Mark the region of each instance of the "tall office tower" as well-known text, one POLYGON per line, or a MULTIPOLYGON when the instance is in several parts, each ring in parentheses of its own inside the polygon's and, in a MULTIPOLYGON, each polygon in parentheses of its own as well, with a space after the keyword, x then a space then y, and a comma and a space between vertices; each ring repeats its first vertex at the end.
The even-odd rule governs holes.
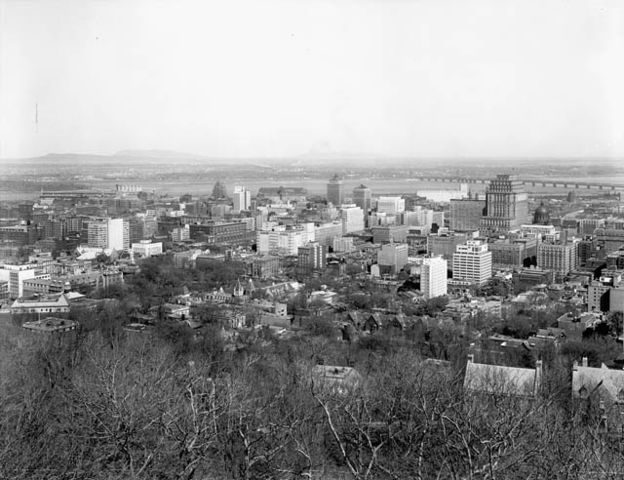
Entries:
POLYGON ((233 194, 233 210, 237 212, 244 211, 248 211, 251 206, 251 192, 243 186, 235 186, 233 194))
POLYGON ((344 234, 352 232, 356 232, 364 230, 364 213, 362 209, 353 205, 343 205, 341 211, 342 227, 342 233, 344 234))
POLYGON ((325 268, 327 257, 327 246, 319 244, 318 242, 311 242, 298 248, 297 268, 300 274, 308 274, 325 268))
POLYGON ((466 244, 457 246, 452 261, 453 279, 466 281, 473 284, 484 285, 492 275, 492 254, 488 249, 488 245, 479 241, 467 241, 466 244))
POLYGON ((576 269, 578 265, 578 242, 573 243, 563 244, 540 243, 538 247, 537 260, 537 266, 542 269, 547 270, 553 270, 560 278, 566 275, 571 271, 576 269))
POLYGON ((446 260, 441 257, 428 257, 423 259, 420 282, 421 287, 420 288, 426 299, 430 299, 447 294, 447 269, 448 265, 446 260))
POLYGON ((382 196, 383 197, 379 197, 377 204, 377 211, 380 213, 398 214, 399 213, 405 211, 405 200, 399 196, 386 197, 382 196))
POLYGON ((337 176, 339 175, 334 175, 329 181, 327 185, 327 200, 336 206, 340 206, 344 201, 344 186, 342 180, 337 176))
POLYGON ((474 231, 479 229, 481 220, 485 213, 486 203, 485 199, 481 199, 470 197, 466 199, 453 199, 450 201, 449 224, 450 230, 457 231, 474 231))
POLYGON ((357 206, 361 208, 365 213, 369 212, 372 207, 372 193, 370 189, 362 184, 361 185, 353 189, 353 203, 357 206))
POLYGON ((131 217, 127 220, 129 231, 129 244, 140 242, 139 241, 144 239, 144 224, 143 220, 137 216, 133 216, 135 217, 131 217))
POLYGON ((217 181, 214 186, 212 192, 212 198, 218 199, 221 198, 227 198, 227 190, 225 186, 221 181, 217 181))
POLYGON ((507 175, 497 175, 496 179, 492 180, 486 190, 486 215, 481 219, 480 228, 489 233, 503 231, 508 231, 519 227, 523 224, 529 223, 528 204, 528 196, 524 189, 522 183, 513 176, 507 175))
POLYGON ((18 206, 18 213, 21 220, 29 221, 33 219, 34 202, 30 201, 21 202, 18 206))

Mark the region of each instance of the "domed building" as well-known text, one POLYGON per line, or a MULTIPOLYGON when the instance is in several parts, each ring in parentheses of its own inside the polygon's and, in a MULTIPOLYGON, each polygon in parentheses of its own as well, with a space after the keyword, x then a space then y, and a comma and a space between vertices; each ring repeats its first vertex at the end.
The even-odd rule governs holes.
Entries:
POLYGON ((535 210, 533 220, 533 224, 540 225, 548 225, 550 222, 550 217, 548 209, 545 206, 542 200, 539 207, 535 210))

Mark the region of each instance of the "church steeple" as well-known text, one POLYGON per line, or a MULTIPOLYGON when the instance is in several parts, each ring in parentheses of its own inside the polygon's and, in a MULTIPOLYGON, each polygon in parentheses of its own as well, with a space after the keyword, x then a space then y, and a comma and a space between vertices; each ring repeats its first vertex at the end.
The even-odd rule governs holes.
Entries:
POLYGON ((241 297, 245 294, 244 289, 241 283, 239 278, 237 281, 237 283, 234 289, 233 294, 234 297, 241 297))

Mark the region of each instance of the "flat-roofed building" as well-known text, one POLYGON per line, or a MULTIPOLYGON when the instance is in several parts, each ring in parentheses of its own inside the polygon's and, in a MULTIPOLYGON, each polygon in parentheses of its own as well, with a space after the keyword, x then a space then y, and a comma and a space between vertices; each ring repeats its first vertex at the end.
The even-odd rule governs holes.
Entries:
POLYGON ((481 222, 481 218, 485 213, 485 199, 468 197, 470 198, 464 198, 451 200, 449 210, 449 228, 454 231, 463 232, 471 232, 479 229, 481 222))
POLYGON ((384 244, 378 254, 378 258, 377 262, 380 267, 388 267, 391 274, 395 274, 402 270, 408 262, 408 245, 404 243, 390 243, 388 244, 384 244))
POLYGON ((343 205, 341 208, 342 232, 344 234, 348 233, 361 231, 365 229, 364 220, 364 213, 362 209, 358 207, 354 205, 343 205))
POLYGON ((132 243, 132 252, 136 255, 146 258, 156 255, 160 255, 163 253, 163 249, 162 242, 153 242, 149 240, 142 240, 138 243, 132 243))
POLYGON ((40 333, 64 333, 78 329, 79 323, 75 321, 67 319, 52 317, 48 317, 37 321, 24 322, 22 326, 24 329, 40 333))
POLYGON ((263 278, 268 278, 275 277, 280 273, 281 263, 280 257, 268 255, 259 255, 261 256, 254 257, 246 262, 248 272, 252 277, 263 278))
POLYGON ((578 243, 559 244, 542 243, 538 246, 537 267, 547 270, 553 270, 559 276, 565 276, 571 271, 576 269, 578 265, 578 243))
POLYGON ((446 260, 450 261, 456 250, 457 246, 466 243, 468 240, 468 236, 463 233, 453 233, 449 232, 447 233, 427 234, 427 254, 434 256, 441 256, 446 260))
POLYGON ((406 241, 409 231, 409 226, 405 225, 396 225, 394 226, 382 226, 374 227, 371 229, 373 236, 373 243, 380 244, 395 242, 401 243, 406 241))
POLYGON ((402 197, 398 196, 380 196, 377 201, 377 211, 380 213, 395 214, 405 211, 405 201, 402 197))
POLYGON ((248 229, 248 225, 244 222, 237 221, 235 222, 209 222, 189 225, 190 238, 194 240, 203 241, 209 244, 220 244, 239 245, 252 244, 256 237, 255 231, 248 229))
POLYGON ((319 244, 318 242, 311 242, 298 248, 297 268, 299 273, 303 275, 318 271, 325 269, 327 262, 327 246, 319 244))
POLYGON ((327 200, 334 205, 338 206, 344 203, 344 186, 342 180, 337 176, 339 175, 334 175, 329 181, 327 185, 327 200))
POLYGON ((422 260, 420 283, 420 289, 426 299, 430 299, 447 294, 447 274, 448 264, 446 260, 439 256, 435 257, 427 257, 422 260))
POLYGON ((353 189, 353 203, 362 209, 364 213, 368 213, 372 207, 372 194, 371 189, 363 185, 361 185, 353 189))
POLYGON ((343 226, 342 222, 335 221, 333 222, 328 222, 319 224, 315 226, 314 231, 314 241, 327 246, 332 245, 334 238, 342 236, 343 232, 343 226))
POLYGON ((452 263, 453 279, 463 281, 469 282, 476 285, 484 285, 492 277, 492 254, 488 249, 488 245, 480 241, 477 240, 473 241, 467 241, 466 244, 458 245, 454 254, 452 263))

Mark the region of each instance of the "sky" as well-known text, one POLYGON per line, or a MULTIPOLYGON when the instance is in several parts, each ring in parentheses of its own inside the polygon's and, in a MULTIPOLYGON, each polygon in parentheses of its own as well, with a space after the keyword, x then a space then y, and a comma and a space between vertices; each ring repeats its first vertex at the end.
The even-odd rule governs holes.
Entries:
POLYGON ((53 153, 111 154, 120 150, 172 150, 212 157, 269 158, 308 155, 355 155, 389 157, 624 157, 624 3, 620 0, 233 0, 146 0, 0 0, 0 158, 21 158, 53 153))

